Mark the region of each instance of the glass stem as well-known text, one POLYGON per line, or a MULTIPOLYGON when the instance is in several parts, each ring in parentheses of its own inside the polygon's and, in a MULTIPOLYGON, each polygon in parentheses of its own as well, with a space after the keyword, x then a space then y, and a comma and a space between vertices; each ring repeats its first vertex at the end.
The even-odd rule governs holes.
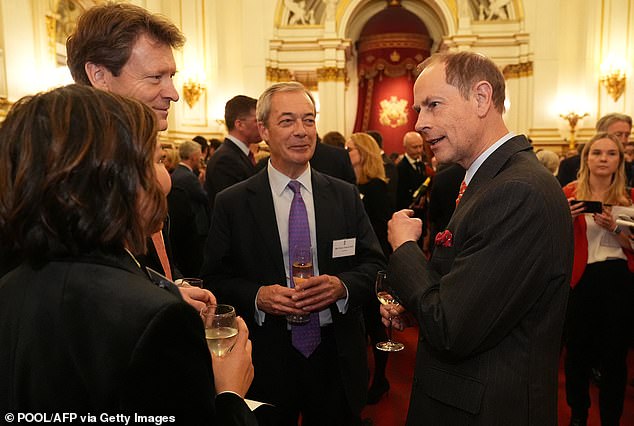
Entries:
POLYGON ((390 318, 390 324, 388 328, 388 341, 391 342, 392 342, 392 318, 390 318))

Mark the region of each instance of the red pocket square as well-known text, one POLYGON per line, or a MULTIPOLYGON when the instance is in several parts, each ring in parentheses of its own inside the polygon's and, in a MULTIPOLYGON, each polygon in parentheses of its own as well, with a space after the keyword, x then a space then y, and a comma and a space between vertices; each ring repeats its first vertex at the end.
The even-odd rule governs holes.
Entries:
POLYGON ((435 246, 452 247, 453 245, 453 236, 451 232, 452 231, 446 230, 438 233, 435 238, 435 246))

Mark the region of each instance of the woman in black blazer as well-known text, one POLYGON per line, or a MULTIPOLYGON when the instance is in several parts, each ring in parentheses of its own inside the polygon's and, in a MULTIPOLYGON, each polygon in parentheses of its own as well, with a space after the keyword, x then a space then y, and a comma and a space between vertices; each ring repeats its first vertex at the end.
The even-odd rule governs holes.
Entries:
POLYGON ((159 289, 130 253, 144 252, 147 236, 160 229, 166 213, 165 199, 159 188, 153 163, 157 135, 154 111, 139 102, 83 86, 72 85, 22 99, 15 104, 0 129, 0 239, 19 264, 0 279, 0 386, 0 412, 74 413, 85 416, 117 415, 128 416, 130 423, 140 423, 139 415, 179 424, 245 425, 258 423, 242 399, 253 377, 249 337, 243 321, 239 321, 240 333, 233 352, 223 358, 212 358, 206 346, 202 323, 196 311, 181 298, 177 289, 170 282, 162 282, 159 289))
MULTIPOLYGON (((391 254, 391 248, 387 238, 387 223, 391 216, 390 200, 388 192, 387 180, 380 150, 374 139, 366 133, 355 133, 346 141, 346 145, 356 177, 358 186, 366 212, 386 258, 391 254)), ((366 329, 372 344, 375 363, 375 368, 372 383, 368 391, 368 404, 375 404, 380 400, 381 396, 389 390, 389 383, 385 375, 388 353, 376 349, 376 343, 388 339, 378 311, 378 301, 374 297, 364 307, 364 316, 366 324, 366 329)))

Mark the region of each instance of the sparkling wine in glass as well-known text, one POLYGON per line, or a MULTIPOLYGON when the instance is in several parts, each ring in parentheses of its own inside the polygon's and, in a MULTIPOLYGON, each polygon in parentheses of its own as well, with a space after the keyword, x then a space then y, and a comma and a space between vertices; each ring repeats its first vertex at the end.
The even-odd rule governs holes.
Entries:
MULTIPOLYGON (((375 292, 380 303, 384 305, 399 305, 399 303, 390 293, 391 289, 389 286, 387 271, 377 271, 377 275, 375 285, 375 292)), ((388 340, 386 341, 377 343, 376 348, 383 351, 390 352, 396 352, 404 349, 404 344, 392 340, 392 328, 391 317, 390 320, 390 325, 388 329, 388 340)))
MULTIPOLYGON (((292 269, 291 273, 292 275, 293 287, 313 276, 313 268, 312 251, 310 247, 298 248, 296 246, 291 254, 292 262, 292 269)), ((295 315, 293 314, 287 315, 287 322, 294 324, 303 324, 309 322, 310 318, 310 314, 308 312, 303 315, 295 315)))
POLYGON ((233 347, 237 339, 238 330, 236 320, 236 314, 233 306, 220 304, 218 305, 207 305, 201 312, 205 327, 205 335, 208 347, 211 352, 218 356, 222 356, 229 352, 233 347))

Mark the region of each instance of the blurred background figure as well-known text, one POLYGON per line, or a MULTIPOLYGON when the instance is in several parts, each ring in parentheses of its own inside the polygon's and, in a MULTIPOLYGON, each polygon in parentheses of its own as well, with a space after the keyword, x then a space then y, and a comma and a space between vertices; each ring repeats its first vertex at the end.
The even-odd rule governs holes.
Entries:
POLYGON ((170 174, 173 172, 180 161, 180 157, 177 149, 172 146, 164 148, 163 147, 162 152, 161 161, 167 170, 170 174))
MULTIPOLYGON (((601 117, 595 125, 597 133, 605 133, 616 137, 623 146, 628 142, 632 127, 632 119, 629 115, 618 113, 610 113, 601 117)), ((567 158, 561 162, 558 174, 558 179, 563 187, 567 184, 577 179, 577 174, 580 168, 580 154, 583 147, 582 144, 577 146, 577 153, 567 158)))
POLYGON ((374 139, 379 148, 387 180, 387 185, 390 202, 390 207, 393 212, 396 208, 396 202, 398 182, 398 171, 396 165, 390 156, 387 155, 383 149, 383 138, 380 132, 372 130, 365 132, 374 139))
MULTIPOLYGON (((391 248, 387 238, 387 223, 392 213, 390 206, 386 176, 380 149, 373 138, 366 133, 355 133, 347 140, 346 145, 357 180, 357 184, 367 214, 384 253, 387 258, 391 252, 391 248)), ((367 332, 372 346, 374 361, 374 372, 367 399, 368 404, 376 404, 389 389, 389 383, 386 376, 386 367, 389 353, 376 349, 376 344, 387 339, 385 328, 381 322, 379 311, 379 303, 374 297, 364 304, 364 318, 367 332)))
POLYGON ((216 151, 220 148, 220 147, 222 143, 223 142, 216 138, 209 139, 210 145, 208 153, 208 158, 209 158, 214 155, 216 151))
POLYGON ((311 167, 318 171, 326 174, 330 176, 336 177, 352 184, 356 184, 356 178, 348 155, 344 149, 323 143, 318 134, 314 153, 310 161, 311 167))
POLYGON ((249 147, 261 141, 255 114, 257 100, 244 95, 237 95, 225 103, 225 122, 228 132, 224 142, 210 158, 207 164, 206 178, 204 187, 207 193, 210 209, 213 210, 216 195, 227 187, 251 177, 255 172, 255 157, 249 147))
POLYGON ((191 141, 183 141, 179 147, 179 153, 181 160, 178 166, 171 175, 172 183, 172 188, 168 196, 168 202, 171 221, 171 229, 170 238, 175 261, 181 273, 188 277, 197 277, 202 266, 204 246, 210 226, 210 216, 207 195, 196 175, 201 163, 202 151, 198 143, 191 141), (180 190, 184 191, 184 197, 180 197, 175 194, 180 190))
POLYGON ((545 166, 552 174, 556 176, 557 174, 560 162, 559 156, 555 153, 551 151, 542 149, 536 152, 537 159, 539 160, 541 164, 545 166))
POLYGON ((601 374, 599 396, 601 425, 618 425, 622 414, 627 374, 626 359, 632 321, 632 268, 634 257, 629 239, 617 224, 608 206, 632 206, 632 193, 626 191, 623 146, 617 138, 604 132, 596 135, 586 144, 581 155, 581 165, 578 179, 564 187, 564 191, 569 200, 574 229, 574 261, 565 331, 566 356, 565 361, 566 391, 567 402, 571 409, 571 425, 585 425, 590 405, 589 382, 592 367, 597 366, 601 374), (586 213, 582 203, 576 203, 577 200, 598 201, 604 205, 601 213, 586 213))
POLYGON ((339 148, 344 148, 346 140, 344 136, 340 133, 336 131, 333 131, 326 133, 322 139, 322 143, 339 148))
POLYGON ((32 410, 39 412, 72 411, 172 415, 182 424, 257 424, 243 398, 253 377, 248 332, 242 320, 235 349, 224 359, 212 357, 206 345, 203 326, 197 311, 184 303, 176 286, 164 280, 153 282, 131 253, 146 250, 147 236, 161 228, 167 207, 156 174, 154 160, 160 158, 155 113, 142 103, 85 86, 72 85, 22 99, 15 104, 0 129, 0 238, 20 264, 0 280, 0 344, 7 349, 0 356, 0 411, 32 410))

